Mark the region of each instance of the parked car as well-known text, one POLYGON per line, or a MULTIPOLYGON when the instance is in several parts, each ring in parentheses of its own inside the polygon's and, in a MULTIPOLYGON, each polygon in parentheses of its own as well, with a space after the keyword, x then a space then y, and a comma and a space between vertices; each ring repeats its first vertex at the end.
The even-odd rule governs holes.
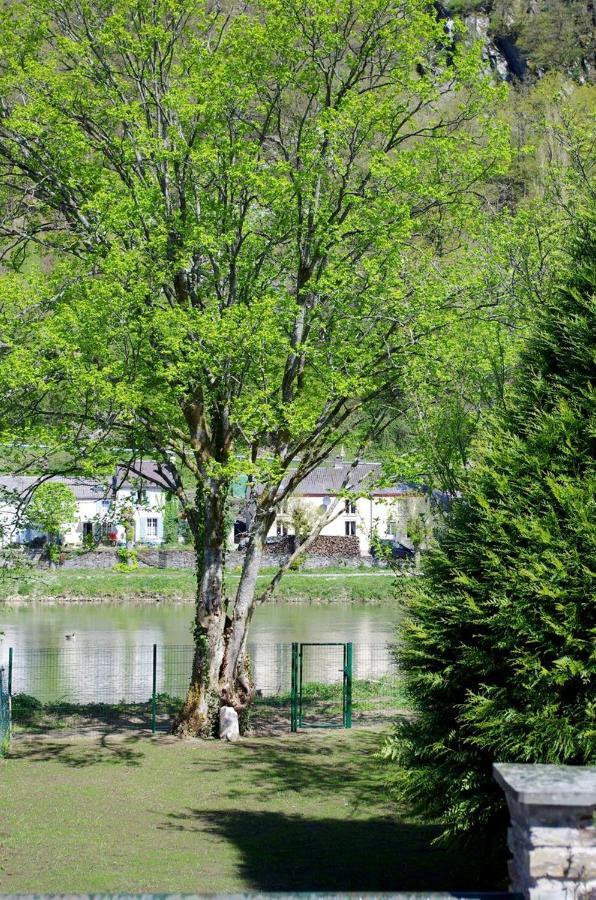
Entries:
POLYGON ((374 558, 388 558, 396 560, 408 560, 414 558, 414 550, 404 545, 397 540, 387 539, 379 539, 374 545, 370 547, 370 555, 374 558))

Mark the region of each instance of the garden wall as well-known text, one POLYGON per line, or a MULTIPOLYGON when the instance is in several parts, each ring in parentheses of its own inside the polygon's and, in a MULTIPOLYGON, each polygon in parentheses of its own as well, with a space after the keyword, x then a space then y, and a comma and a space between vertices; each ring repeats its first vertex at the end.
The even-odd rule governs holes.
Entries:
MULTIPOLYGON (((364 567, 384 567, 385 563, 359 555, 358 539, 354 537, 331 537, 318 537, 302 562, 305 567, 311 569, 320 569, 332 566, 343 566, 347 568, 364 567)), ((147 548, 135 547, 139 567, 179 569, 193 569, 195 564, 194 551, 189 548, 171 549, 147 548)), ((121 561, 115 548, 107 547, 100 547, 87 551, 64 551, 60 568, 65 569, 97 569, 110 570, 121 561)), ((293 538, 287 537, 266 546, 262 566, 267 567, 275 567, 283 563, 293 551, 293 538)), ((244 553, 237 550, 227 552, 226 564, 229 569, 241 568, 244 558, 244 553)), ((38 551, 24 553, 28 562, 40 567, 47 567, 47 561, 42 553, 38 551)))

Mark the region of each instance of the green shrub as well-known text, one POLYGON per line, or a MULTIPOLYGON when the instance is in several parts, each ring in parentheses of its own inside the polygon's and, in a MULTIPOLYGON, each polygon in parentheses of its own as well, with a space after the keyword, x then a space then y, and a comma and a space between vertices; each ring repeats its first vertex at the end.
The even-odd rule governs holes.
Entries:
POLYGON ((114 571, 127 573, 138 569, 138 555, 136 550, 125 548, 119 548, 117 551, 117 556, 119 561, 113 568, 114 571))
POLYGON ((43 705, 36 697, 23 693, 12 696, 12 715, 14 723, 25 724, 32 724, 43 711, 43 705))
POLYGON ((398 654, 414 716, 399 723, 384 752, 394 765, 395 792, 420 815, 443 824, 444 836, 484 837, 494 848, 506 835, 506 813, 502 794, 494 782, 491 769, 494 761, 581 764, 596 763, 596 657, 595 653, 596 489, 596 306, 594 294, 595 242, 587 233, 576 239, 571 271, 557 295, 545 304, 544 317, 523 358, 508 415, 486 428, 461 500, 457 504, 435 550, 429 553, 422 587, 413 586, 401 632, 402 644, 398 654))
POLYGON ((306 555, 301 552, 296 558, 289 567, 289 572, 297 572, 301 570, 304 566, 306 562, 306 555))

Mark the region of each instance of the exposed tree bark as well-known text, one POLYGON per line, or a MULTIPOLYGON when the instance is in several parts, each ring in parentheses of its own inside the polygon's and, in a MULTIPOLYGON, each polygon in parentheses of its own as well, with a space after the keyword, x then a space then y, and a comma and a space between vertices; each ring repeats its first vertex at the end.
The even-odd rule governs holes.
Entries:
POLYGON ((195 650, 189 688, 185 702, 174 722, 174 729, 178 734, 208 737, 215 733, 219 714, 219 700, 218 691, 219 677, 224 651, 225 608, 223 591, 224 585, 225 545, 227 536, 225 532, 225 511, 226 493, 222 484, 212 480, 210 491, 203 496, 204 516, 204 526, 200 532, 195 531, 197 570, 197 596, 194 629, 195 650))

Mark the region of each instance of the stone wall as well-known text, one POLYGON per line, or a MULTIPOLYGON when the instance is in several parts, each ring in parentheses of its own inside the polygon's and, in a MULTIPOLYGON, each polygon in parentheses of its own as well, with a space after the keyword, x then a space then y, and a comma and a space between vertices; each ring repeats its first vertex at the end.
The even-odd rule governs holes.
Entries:
MULTIPOLYGON (((323 537, 316 540, 302 562, 306 569, 321 569, 331 566, 344 566, 348 568, 386 568, 386 563, 367 557, 360 557, 358 550, 358 540, 354 537, 323 537)), ((139 568, 193 569, 195 564, 194 551, 188 548, 162 550, 158 548, 135 547, 139 568)), ((115 548, 109 547, 101 547, 88 551, 65 551, 60 568, 67 569, 97 569, 110 570, 121 561, 115 548)), ((275 567, 283 564, 292 550, 288 540, 284 540, 268 545, 263 560, 262 567, 275 567)), ((236 569, 242 567, 244 556, 242 552, 235 550, 226 553, 226 565, 228 569, 236 569)), ((27 553, 27 559, 31 564, 45 567, 49 564, 42 553, 27 553)))
POLYGON ((528 900, 585 900, 596 898, 596 768, 529 764, 512 765, 500 764, 495 766, 495 778, 505 792, 511 820, 508 836, 508 845, 512 855, 509 864, 511 890, 521 893, 528 900))
POLYGON ((102 548, 89 551, 73 552, 65 552, 63 556, 60 568, 67 569, 111 569, 120 561, 115 550, 111 548, 102 548))

